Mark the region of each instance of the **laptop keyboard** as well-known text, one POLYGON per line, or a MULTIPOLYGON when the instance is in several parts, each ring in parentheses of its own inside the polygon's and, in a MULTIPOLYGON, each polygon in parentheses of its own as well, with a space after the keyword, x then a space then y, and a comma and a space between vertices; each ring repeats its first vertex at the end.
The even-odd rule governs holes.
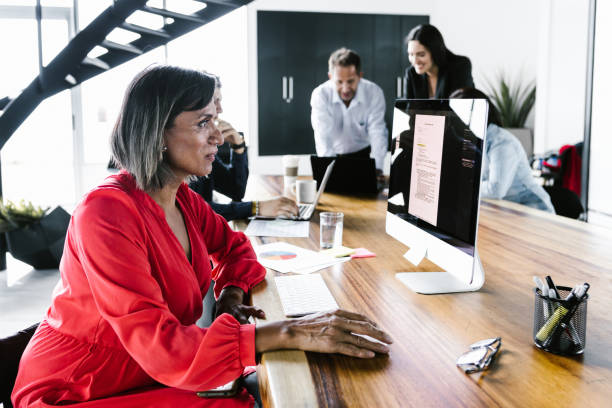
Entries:
POLYGON ((320 274, 308 274, 304 275, 282 276, 275 277, 275 282, 284 312, 287 317, 297 317, 322 311, 337 309, 338 305, 329 290, 320 274))

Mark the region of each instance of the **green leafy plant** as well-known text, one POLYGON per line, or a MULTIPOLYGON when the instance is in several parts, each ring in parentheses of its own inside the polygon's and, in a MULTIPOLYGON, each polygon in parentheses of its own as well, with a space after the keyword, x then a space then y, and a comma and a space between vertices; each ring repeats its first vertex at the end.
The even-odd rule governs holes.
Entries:
POLYGON ((16 204, 8 200, 5 203, 0 197, 0 233, 7 232, 15 229, 22 228, 38 221, 46 215, 49 210, 49 207, 43 209, 41 206, 34 206, 29 200, 27 203, 23 200, 16 204))
POLYGON ((497 81, 497 87, 492 85, 488 80, 489 96, 492 103, 497 109, 499 113, 502 127, 511 128, 523 128, 530 112, 535 104, 536 88, 535 82, 531 81, 525 83, 521 80, 510 81, 504 74, 499 74, 497 81))

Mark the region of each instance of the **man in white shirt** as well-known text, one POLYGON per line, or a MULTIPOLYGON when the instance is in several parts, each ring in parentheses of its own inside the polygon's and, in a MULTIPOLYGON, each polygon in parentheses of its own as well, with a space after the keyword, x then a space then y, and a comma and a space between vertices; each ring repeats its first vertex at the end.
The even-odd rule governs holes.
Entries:
POLYGON ((383 91, 378 85, 364 78, 361 70, 360 57, 354 51, 342 48, 333 52, 329 59, 329 80, 315 88, 311 97, 311 120, 314 133, 317 155, 325 157, 340 155, 370 156, 370 152, 376 163, 377 173, 381 176, 385 156, 388 149, 387 131, 384 120, 385 108, 385 103, 383 91))

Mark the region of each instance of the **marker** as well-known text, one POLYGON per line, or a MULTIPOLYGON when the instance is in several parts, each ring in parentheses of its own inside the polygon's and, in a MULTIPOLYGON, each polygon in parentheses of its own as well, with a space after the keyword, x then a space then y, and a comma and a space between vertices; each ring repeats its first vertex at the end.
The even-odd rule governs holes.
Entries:
POLYGON ((540 290, 542 296, 544 297, 548 297, 549 293, 548 286, 542 281, 540 277, 536 276, 533 276, 533 279, 536 285, 540 290))
POLYGON ((537 276, 533 276, 533 280, 536 285, 540 290, 543 293, 544 288, 542 280, 537 276))
POLYGON ((560 296, 558 291, 549 274, 545 278, 549 288, 553 290, 556 298, 560 300, 560 296))

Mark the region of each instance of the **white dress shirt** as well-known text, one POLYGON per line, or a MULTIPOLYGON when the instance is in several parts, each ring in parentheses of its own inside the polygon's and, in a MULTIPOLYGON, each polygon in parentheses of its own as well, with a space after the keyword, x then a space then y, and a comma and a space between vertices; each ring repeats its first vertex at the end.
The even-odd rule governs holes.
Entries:
POLYGON ((311 97, 311 119, 314 135, 317 155, 325 157, 356 152, 370 146, 372 150, 371 156, 375 159, 377 169, 382 170, 385 156, 388 149, 387 131, 384 120, 385 108, 385 102, 382 89, 374 83, 362 78, 359 82, 355 96, 351 101, 348 108, 341 99, 334 83, 329 80, 315 88, 311 97))

